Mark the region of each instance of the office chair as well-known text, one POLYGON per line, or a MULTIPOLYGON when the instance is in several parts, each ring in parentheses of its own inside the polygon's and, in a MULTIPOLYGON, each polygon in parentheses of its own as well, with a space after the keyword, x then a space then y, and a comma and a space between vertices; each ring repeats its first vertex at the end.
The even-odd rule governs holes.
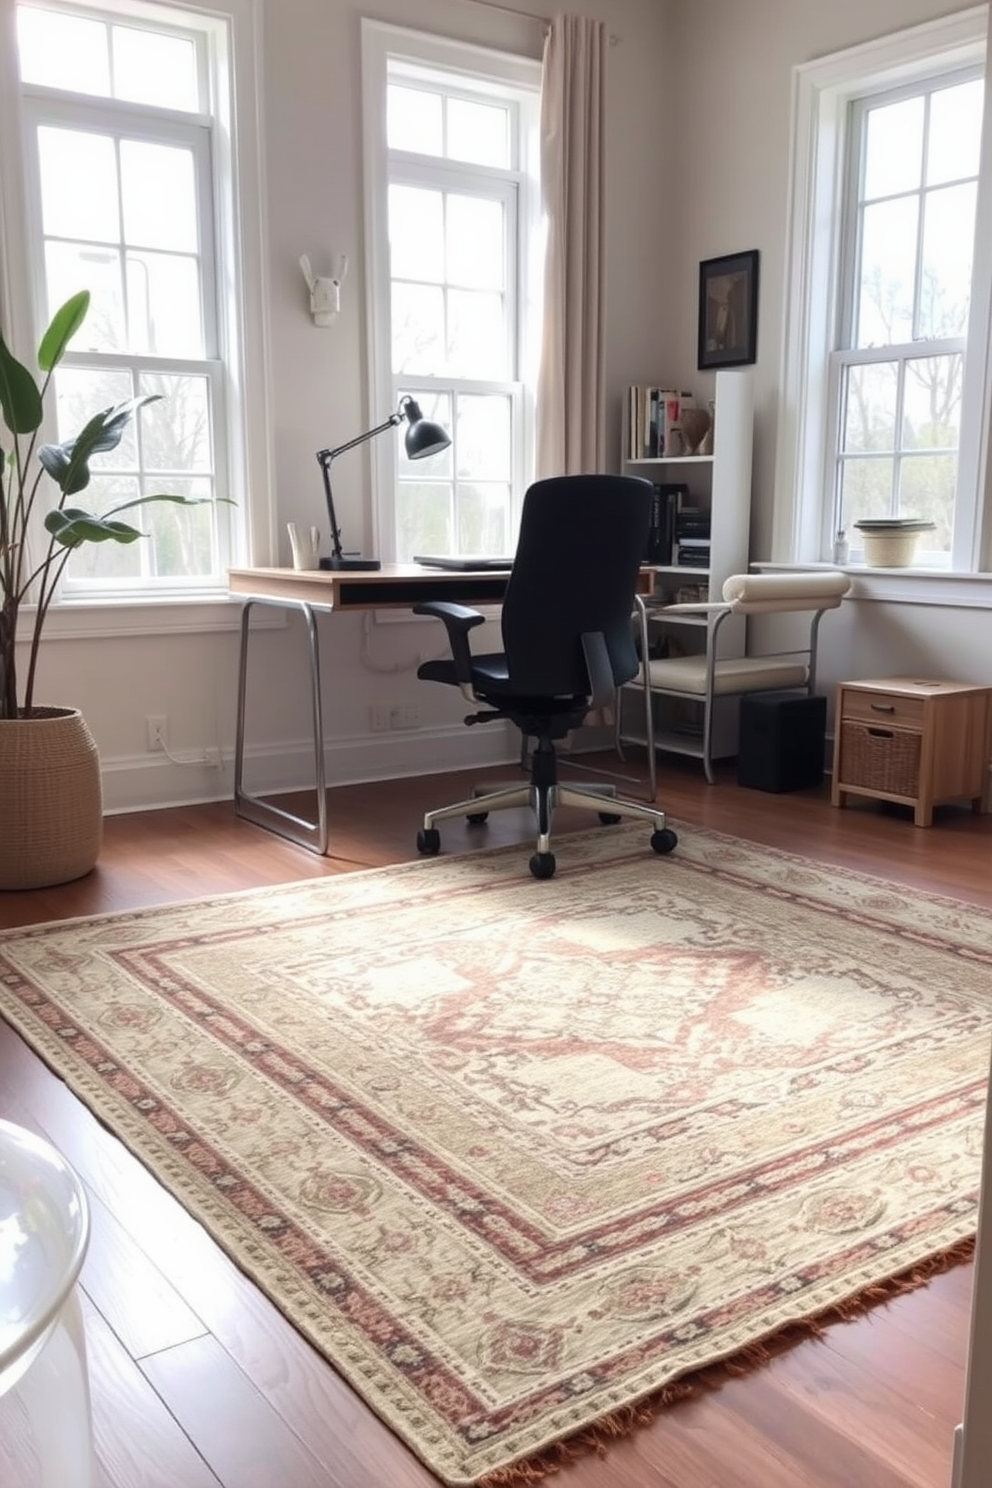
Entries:
POLYGON ((557 865, 550 846, 551 816, 557 804, 597 810, 604 825, 628 817, 652 822, 651 846, 656 853, 667 854, 677 845, 677 835, 665 826, 665 814, 653 807, 617 798, 612 788, 558 783, 556 744, 582 723, 589 710, 613 706, 617 687, 637 674, 639 664, 630 623, 639 570, 646 550, 652 493, 651 483, 641 478, 587 474, 551 478, 533 483, 525 495, 517 549, 502 605, 503 652, 472 655, 468 633, 486 620, 480 611, 441 600, 416 604, 415 613, 440 618, 447 630, 451 658, 424 662, 417 671, 420 678, 459 687, 468 701, 487 709, 467 716, 466 725, 506 718, 535 742, 531 755, 529 784, 499 790, 427 812, 417 838, 418 851, 432 856, 441 846, 435 822, 463 815, 472 823, 484 823, 490 811, 530 804, 536 816, 538 844, 528 866, 536 879, 551 878, 557 865))
MULTIPOLYGON (((714 719, 718 699, 782 690, 801 690, 811 697, 815 692, 819 624, 825 611, 839 607, 851 586, 851 578, 844 572, 831 570, 729 575, 723 586, 721 601, 665 605, 654 612, 661 617, 697 616, 706 621, 706 648, 697 655, 651 659, 638 669, 636 686, 643 691, 649 750, 654 748, 657 735, 652 723, 651 694, 661 694, 702 705, 702 734, 699 752, 708 782, 713 783, 714 719), (809 618, 805 636, 797 645, 765 653, 729 658, 720 657, 721 627, 734 615, 747 617, 801 612, 809 618)), ((616 717, 616 744, 622 758, 622 730, 619 708, 616 717)), ((642 652, 647 658, 646 623, 642 607, 642 652)))

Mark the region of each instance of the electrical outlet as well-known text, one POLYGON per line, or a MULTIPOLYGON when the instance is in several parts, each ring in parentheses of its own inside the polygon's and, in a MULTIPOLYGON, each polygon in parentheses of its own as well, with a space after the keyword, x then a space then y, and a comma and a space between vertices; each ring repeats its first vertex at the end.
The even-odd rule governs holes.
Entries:
POLYGON ((149 752, 162 752, 166 751, 167 715, 148 715, 146 719, 146 746, 149 752))
POLYGON ((391 728, 390 710, 387 705, 371 705, 369 712, 370 731, 377 732, 387 731, 391 728))
POLYGON ((419 705, 399 705, 392 707, 389 711, 389 725, 392 730, 406 730, 419 728, 422 724, 419 705))

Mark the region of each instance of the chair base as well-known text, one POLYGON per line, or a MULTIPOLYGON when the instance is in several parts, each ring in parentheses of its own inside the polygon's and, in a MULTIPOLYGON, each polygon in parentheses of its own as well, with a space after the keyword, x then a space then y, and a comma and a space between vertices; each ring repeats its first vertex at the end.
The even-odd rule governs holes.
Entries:
POLYGON ((490 812, 521 806, 531 806, 537 825, 536 849, 530 860, 530 870, 535 878, 550 878, 555 870, 555 860, 551 850, 551 819, 556 806, 569 806, 598 811, 603 824, 611 824, 622 818, 647 821, 652 824, 651 848, 658 853, 669 853, 677 843, 676 834, 666 827, 666 816, 661 810, 617 797, 613 788, 554 783, 530 783, 475 795, 468 799, 426 812, 417 840, 418 851, 426 855, 439 851, 440 841, 435 823, 460 816, 474 822, 483 822, 490 812))

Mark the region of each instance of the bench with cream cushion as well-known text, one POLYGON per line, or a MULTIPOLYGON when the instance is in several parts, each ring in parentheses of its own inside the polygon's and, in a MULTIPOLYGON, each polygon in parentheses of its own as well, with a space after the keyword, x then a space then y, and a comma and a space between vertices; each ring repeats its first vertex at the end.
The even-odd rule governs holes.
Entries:
MULTIPOLYGON (((650 659, 632 686, 639 684, 644 691, 648 751, 653 758, 654 742, 650 692, 696 699, 703 703, 702 756, 707 779, 712 782, 713 700, 718 697, 737 696, 752 692, 803 689, 810 695, 815 691, 816 657, 819 621, 825 611, 839 607, 851 584, 849 576, 841 571, 831 571, 732 575, 724 582, 721 601, 670 605, 653 612, 663 616, 698 615, 707 619, 705 651, 697 655, 650 659), (723 659, 718 655, 720 628, 729 616, 799 612, 811 616, 806 642, 795 650, 723 659)), ((647 617, 641 612, 642 656, 647 654, 647 617)))

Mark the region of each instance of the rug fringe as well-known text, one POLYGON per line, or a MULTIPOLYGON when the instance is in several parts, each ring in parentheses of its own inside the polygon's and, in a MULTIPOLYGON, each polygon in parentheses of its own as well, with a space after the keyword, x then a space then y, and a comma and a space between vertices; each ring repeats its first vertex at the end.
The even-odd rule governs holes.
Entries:
POLYGON ((558 1472, 580 1458, 592 1454, 604 1456, 611 1442, 651 1425, 661 1411, 678 1402, 697 1396, 701 1389, 717 1389, 729 1380, 739 1378, 770 1363, 778 1354, 804 1340, 821 1338, 832 1323, 854 1321, 876 1307, 927 1284, 933 1277, 974 1258, 975 1238, 970 1236, 881 1283, 872 1283, 850 1298, 834 1304, 807 1319, 796 1320, 760 1341, 751 1343, 728 1358, 692 1372, 631 1405, 617 1409, 591 1425, 520 1462, 496 1469, 477 1480, 477 1488, 527 1488, 558 1472))

